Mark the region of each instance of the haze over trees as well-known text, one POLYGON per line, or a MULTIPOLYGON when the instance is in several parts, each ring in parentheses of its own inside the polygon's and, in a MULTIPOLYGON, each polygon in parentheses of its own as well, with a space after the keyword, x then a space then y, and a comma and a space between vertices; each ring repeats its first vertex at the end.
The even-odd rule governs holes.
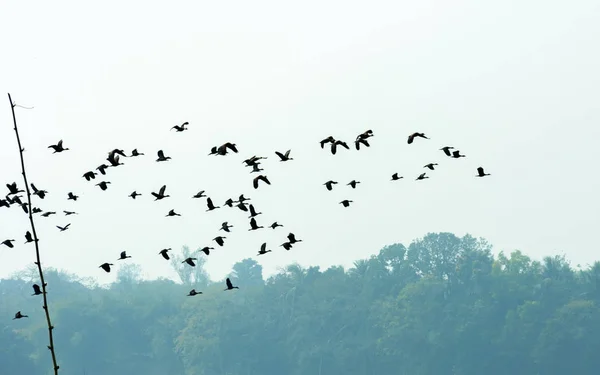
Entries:
MULTIPOLYGON (((493 256, 488 242, 468 235, 460 238, 450 233, 430 233, 407 246, 396 244, 383 248, 376 256, 356 261, 353 268, 332 267, 326 270, 290 265, 268 280, 263 279, 261 265, 249 258, 235 264, 229 277, 244 293, 222 293, 224 281, 211 281, 203 267, 204 258, 200 257, 195 268, 181 263, 192 252, 188 247, 169 260, 180 278, 179 282, 163 279, 142 282, 139 267, 134 263, 119 267, 116 282, 104 288, 66 273, 48 270, 46 278, 53 297, 53 319, 61 328, 54 336, 60 348, 62 374, 184 374, 188 375, 261 374, 412 374, 595 374, 600 365, 596 351, 600 344, 600 261, 584 268, 571 266, 564 257, 552 256, 536 262, 520 251, 493 256), (192 287, 205 294, 183 298, 192 287)), ((0 281, 0 316, 11 316, 19 309, 30 318, 4 321, 0 326, 0 365, 2 374, 48 374, 45 322, 37 299, 28 298, 37 273, 24 270, 13 278, 0 281)))

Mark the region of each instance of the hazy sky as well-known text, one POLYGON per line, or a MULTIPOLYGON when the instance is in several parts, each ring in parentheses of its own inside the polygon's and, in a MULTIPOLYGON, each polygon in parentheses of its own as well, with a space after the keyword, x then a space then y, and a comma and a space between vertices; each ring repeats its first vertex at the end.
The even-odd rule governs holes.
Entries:
MULTIPOLYGON (((16 108, 30 181, 51 193, 42 201, 36 198, 34 205, 46 210, 75 210, 80 216, 37 218, 43 264, 107 282, 115 278, 97 267, 106 260, 115 264, 120 250, 127 250, 148 277, 173 276, 170 265, 156 253, 161 249, 211 245, 223 220, 235 225, 224 246, 210 255, 207 265, 212 277, 221 278, 237 260, 254 256, 264 240, 274 252, 258 258, 267 275, 292 262, 309 265, 351 264, 355 259, 369 257, 386 244, 407 243, 430 232, 445 231, 487 238, 497 251, 521 249, 534 257, 559 253, 582 265, 599 258, 595 233, 600 222, 600 182, 594 161, 599 161, 600 113, 600 56, 597 45, 600 35, 600 2, 595 0, 563 1, 310 1, 294 2, 272 1, 105 1, 96 4, 78 1, 1 1, 0 30, 2 38, 0 124, 0 190, 6 193, 5 182, 22 182, 7 93, 19 104, 34 110, 16 108), (266 226, 277 220, 286 227, 249 232, 247 213, 225 207, 207 214, 205 200, 190 199, 198 190, 205 190, 217 205, 244 192, 259 209, 258 224, 266 226), (112 148, 138 149, 147 156, 123 160, 124 166, 111 169, 101 178, 112 183, 104 192, 80 176, 99 166, 112 148), (335 156, 320 148, 318 141, 330 135, 350 142, 367 128, 375 131, 369 150, 341 150, 335 156), (262 166, 273 185, 252 189, 252 174, 240 162, 255 154, 269 157, 262 166), (206 156, 211 147, 228 141, 236 143, 241 152, 223 157, 206 156), (288 252, 279 247, 290 230, 304 241, 288 252), (458 147, 467 158, 449 160, 438 148, 447 145, 458 147), (429 180, 414 181, 429 161, 440 163, 429 180), (149 195, 165 184, 171 197, 155 203, 149 195), (61 139, 72 150, 54 156, 48 146, 61 139), (273 151, 292 149, 293 162, 280 163, 273 151), (431 138, 406 145, 408 133, 423 131, 431 138), (155 163, 158 148, 174 159, 165 163, 155 163), (169 128, 188 120, 190 130, 179 134, 169 128), (480 179, 473 177, 481 164, 492 176, 480 179), (331 193, 322 184, 330 178, 340 182, 331 193), (355 191, 344 185, 354 178, 362 182, 355 191), (69 190, 81 195, 78 202, 65 200, 69 190), (172 207, 184 216, 177 218, 164 217, 172 207), (338 202, 346 197, 355 203, 344 209, 338 202), (61 234, 55 226, 70 223, 72 228, 61 234), (134 189, 143 194, 134 201, 127 197, 134 189), (394 171, 406 178, 391 184, 394 171)), ((0 277, 8 276, 34 262, 34 246, 23 244, 29 221, 18 207, 0 209, 0 240, 17 239, 15 249, 0 247, 0 277)))

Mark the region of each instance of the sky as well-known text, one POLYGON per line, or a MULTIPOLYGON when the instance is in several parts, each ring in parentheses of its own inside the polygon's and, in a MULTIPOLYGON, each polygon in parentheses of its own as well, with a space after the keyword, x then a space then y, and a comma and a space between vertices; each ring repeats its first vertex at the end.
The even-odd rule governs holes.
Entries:
MULTIPOLYGON (((53 211, 74 210, 80 215, 36 218, 43 264, 108 284, 117 276, 97 268, 103 262, 116 263, 120 252, 125 249, 147 278, 174 277, 173 269, 156 253, 164 248, 213 246, 223 220, 234 225, 224 247, 211 252, 206 266, 213 279, 223 278, 234 263, 250 256, 258 260, 267 276, 288 264, 350 267, 353 261, 374 255, 387 244, 408 243, 433 231, 487 238, 496 252, 520 249, 534 258, 563 254, 576 266, 599 260, 595 233, 600 222, 600 181, 593 162, 599 160, 600 110, 599 1, 589 0, 418 1, 228 1, 224 2, 106 1, 95 4, 63 0, 53 2, 2 0, 0 16, 3 56, 0 62, 0 87, 19 105, 16 109, 29 180, 49 193, 44 201, 34 198, 34 206, 53 211), (206 212, 205 200, 190 199, 198 190, 205 190, 217 206, 244 193, 261 213, 257 224, 267 226, 277 220, 284 228, 249 231, 248 215, 233 207, 206 212), (113 148, 138 149, 146 156, 122 159, 124 164, 91 183, 84 180, 82 174, 99 166, 113 148), (318 145, 328 135, 350 142, 367 129, 372 129, 371 148, 343 150, 333 155, 318 145), (262 165, 272 185, 252 189, 252 175, 241 161, 254 155, 268 156, 262 165), (208 156, 211 147, 228 141, 238 144, 239 154, 208 156), (444 146, 456 146, 467 158, 449 159, 439 149, 444 146), (281 246, 290 231, 303 241, 287 252, 281 246), (414 181, 430 161, 440 164, 425 181, 414 181), (149 196, 165 183, 170 197, 156 203, 149 196), (62 139, 70 150, 56 155, 47 147, 62 139), (407 144, 407 135, 423 131, 430 139, 407 144), (273 152, 290 150, 294 160, 281 163, 273 152), (188 121, 190 130, 178 134, 170 127, 188 121), (273 252, 256 258, 261 243, 266 242, 273 252), (159 148, 173 160, 155 163, 159 148), (330 193, 322 184, 331 179, 340 182, 330 193), (478 166, 483 166, 491 176, 474 178, 478 166), (111 182, 106 192, 93 185, 103 179, 111 182), (69 190, 81 196, 77 202, 65 200, 69 190), (352 179, 362 181, 354 191, 345 184, 352 179), (69 223, 71 228, 61 234, 55 226, 69 223), (406 178, 396 182, 389 181, 395 171, 406 178), (144 195, 135 200, 126 197, 134 190, 144 195), (344 199, 354 200, 348 209, 337 203, 344 199), (173 208, 183 217, 164 217, 173 208)), ((29 228, 27 216, 18 207, 0 209, 0 240, 16 239, 15 249, 0 247, 0 277, 6 277, 31 265, 35 258, 34 246, 24 244, 24 234, 29 228)), ((0 107, 0 180, 23 185, 8 96, 0 107)))

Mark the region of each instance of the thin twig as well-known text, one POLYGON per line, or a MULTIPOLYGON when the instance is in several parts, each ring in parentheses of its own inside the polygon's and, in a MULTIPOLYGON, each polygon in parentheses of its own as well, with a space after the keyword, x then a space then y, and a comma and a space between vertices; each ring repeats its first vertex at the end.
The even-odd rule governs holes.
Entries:
POLYGON ((43 300, 43 308, 45 312, 49 335, 49 344, 48 348, 51 353, 53 364, 54 374, 58 375, 59 366, 57 362, 54 346, 53 333, 54 326, 52 325, 48 306, 46 287, 41 263, 39 247, 39 241, 37 235, 32 212, 31 194, 26 174, 23 152, 19 135, 15 113, 15 106, 9 93, 8 95, 11 107, 15 132, 19 150, 22 172, 22 173, 27 195, 28 207, 28 214, 35 245, 36 255, 36 263, 38 270, 41 284, 43 300))

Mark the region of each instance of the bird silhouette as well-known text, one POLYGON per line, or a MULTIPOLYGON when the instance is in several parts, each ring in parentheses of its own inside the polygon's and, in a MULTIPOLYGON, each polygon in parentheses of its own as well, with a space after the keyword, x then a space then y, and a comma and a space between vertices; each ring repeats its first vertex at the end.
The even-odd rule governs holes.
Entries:
POLYGON ((59 153, 70 149, 68 148, 64 148, 63 145, 63 140, 60 140, 56 145, 52 145, 48 146, 48 148, 52 148, 55 151, 52 153, 59 153))
POLYGON ((99 268, 102 268, 105 272, 109 273, 111 271, 111 267, 110 266, 114 265, 110 263, 104 263, 100 265, 99 268))
POLYGON ((175 212, 174 209, 171 209, 166 216, 167 217, 177 216, 181 216, 181 215, 175 212))
POLYGON ((159 253, 164 259, 169 260, 170 258, 168 254, 168 250, 169 252, 171 249, 171 248, 166 248, 168 249, 164 249, 159 252, 159 253))
POLYGON ((204 254, 208 256, 209 254, 210 256, 210 250, 211 250, 215 248, 211 247, 206 246, 200 249, 200 251, 204 253, 204 254))
POLYGON ((157 157, 156 162, 160 162, 169 160, 172 158, 164 155, 164 151, 163 150, 159 150, 157 153, 158 159, 157 157))
POLYGON ((99 186, 101 190, 105 191, 105 189, 106 191, 108 187, 109 186, 107 185, 112 183, 107 181, 103 181, 95 185, 98 186, 99 186))
POLYGON ((360 181, 359 181, 354 180, 350 181, 347 185, 351 186, 354 190, 356 188, 357 184, 361 183, 360 182, 360 181))
POLYGON ((133 199, 136 199, 136 197, 142 195, 142 194, 136 192, 138 191, 133 191, 129 196, 130 197, 133 199))
POLYGON ((9 195, 16 195, 19 193, 24 192, 24 190, 18 189, 17 184, 18 183, 14 182, 10 184, 6 184, 6 185, 9 190, 8 196, 9 195))
POLYGON ((240 289, 236 286, 233 286, 232 282, 231 282, 230 278, 228 278, 226 279, 226 283, 227 289, 226 287, 225 291, 235 289, 240 289))
POLYGON ((327 181, 327 182, 323 184, 327 189, 327 190, 331 191, 333 189, 333 185, 338 184, 338 182, 331 180, 327 181))
POLYGON ((214 241, 220 246, 224 246, 224 239, 227 237, 222 236, 218 236, 214 238, 213 237, 213 242, 214 241))
POLYGON ((450 146, 446 146, 439 149, 442 150, 448 157, 452 156, 451 152, 449 151, 452 149, 454 149, 454 147, 450 146))
POLYGON ((49 193, 45 190, 41 190, 37 189, 35 185, 32 182, 30 185, 33 191, 33 193, 32 194, 37 196, 41 199, 44 199, 46 194, 48 194, 49 193))
POLYGON ((250 227, 249 231, 264 228, 263 226, 258 226, 255 218, 253 216, 250 221, 250 227))
POLYGON ((270 227, 270 228, 275 229, 278 227, 282 227, 284 226, 278 223, 279 222, 275 222, 271 224, 270 227))
POLYGON ((14 248, 14 246, 13 242, 15 242, 15 240, 7 239, 8 240, 4 240, 1 244, 6 246, 10 248, 14 248))
POLYGON ((267 177, 263 175, 259 175, 253 179, 253 185, 254 189, 257 189, 259 186, 259 181, 263 181, 264 182, 268 185, 272 185, 271 184, 267 177))
POLYGON ((425 165, 424 164, 424 168, 428 168, 428 169, 432 170, 436 169, 433 167, 439 165, 436 163, 430 163, 425 165))
POLYGON ((32 286, 34 293, 33 292, 32 296, 39 295, 43 294, 41 289, 39 285, 37 284, 33 284, 32 286))
POLYGON ((199 198, 206 197, 206 195, 204 195, 205 191, 206 190, 201 190, 201 191, 195 194, 192 198, 199 198))
POLYGON ((71 192, 69 192, 68 195, 68 200, 72 200, 77 201, 77 199, 80 197, 71 192))
POLYGON ((228 225, 228 222, 223 222, 221 228, 218 230, 224 230, 226 232, 230 232, 230 230, 231 229, 228 229, 233 227, 233 225, 228 225))
POLYGON ((163 185, 160 189, 158 193, 152 192, 150 193, 155 197, 155 201, 165 199, 163 198, 170 197, 169 195, 165 195, 166 185, 163 185))
POLYGON ((490 176, 490 174, 486 174, 484 171, 483 167, 478 167, 477 170, 478 174, 475 176, 478 177, 490 176))
POLYGON ((189 292, 188 296, 194 296, 198 295, 203 294, 202 292, 198 292, 194 289, 193 289, 189 292))
POLYGON ((289 241, 290 244, 293 244, 298 242, 302 242, 304 240, 298 239, 297 240, 294 234, 290 232, 287 237, 289 241))
POLYGON ((171 128, 171 130, 175 129, 177 133, 178 132, 182 132, 186 130, 188 130, 189 129, 185 127, 190 124, 187 122, 185 122, 180 125, 176 125, 171 128))
POLYGON ((209 208, 205 211, 211 211, 220 207, 221 206, 214 206, 214 205, 211 198, 207 198, 206 204, 207 202, 207 208, 209 208))
POLYGON ((273 251, 271 250, 266 250, 267 243, 263 243, 261 246, 261 247, 257 255, 263 255, 267 253, 273 251))
POLYGON ((287 150, 285 153, 285 154, 280 153, 282 152, 276 151, 275 150, 275 154, 282 160, 279 161, 283 162, 291 160, 293 160, 293 158, 289 157, 291 150, 287 150))
POLYGON ((457 158, 466 157, 465 155, 461 155, 459 150, 457 150, 452 152, 452 158, 457 158))
POLYGON ((430 138, 426 137, 424 133, 415 132, 408 136, 408 137, 407 143, 411 145, 416 137, 420 137, 425 139, 429 139, 430 138))
POLYGON ((254 205, 250 204, 249 206, 249 210, 250 214, 249 218, 253 218, 263 213, 261 212, 257 212, 255 209, 254 205))
POLYGON ((351 200, 342 200, 342 201, 338 203, 342 204, 345 207, 349 207, 350 203, 354 201, 351 200))
POLYGON ((426 173, 423 173, 419 175, 416 180, 421 180, 429 178, 430 177, 426 176, 426 173))
POLYGON ((131 256, 128 256, 126 253, 126 251, 123 251, 120 253, 120 257, 116 260, 124 260, 128 258, 131 258, 131 256))
POLYGON ((70 223, 65 226, 63 227, 57 225, 56 227, 61 230, 59 231, 61 232, 66 231, 69 227, 71 225, 70 223))
POLYGON ((196 258, 189 257, 185 259, 182 263, 186 263, 191 266, 193 267, 197 264, 193 263, 195 262, 193 261, 198 259, 196 258))
POLYGON ((89 171, 85 173, 81 176, 84 178, 88 181, 95 179, 96 175, 97 175, 96 173, 92 171, 89 171))
MULTIPOLYGON (((29 243, 34 242, 33 236, 32 235, 30 231, 27 231, 25 235, 26 241, 25 243, 29 243)), ((39 239, 38 240, 39 242, 39 239)))
POLYGON ((28 316, 27 315, 23 315, 20 310, 15 314, 15 318, 14 316, 13 320, 18 319, 24 318, 28 318, 28 316))

